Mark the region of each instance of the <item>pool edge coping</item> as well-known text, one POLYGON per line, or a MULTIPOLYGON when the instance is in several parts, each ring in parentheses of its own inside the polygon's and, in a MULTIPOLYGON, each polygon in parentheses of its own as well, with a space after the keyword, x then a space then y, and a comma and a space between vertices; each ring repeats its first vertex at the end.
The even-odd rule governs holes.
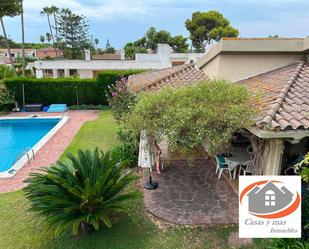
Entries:
POLYGON ((47 116, 25 117, 0 117, 0 120, 21 119, 60 119, 60 121, 47 133, 31 148, 34 152, 27 155, 30 150, 24 155, 7 170, 2 172, 0 172, 0 179, 4 179, 11 178, 17 174, 21 168, 23 168, 28 162, 28 155, 29 157, 30 164, 31 166, 31 161, 35 156, 36 153, 54 136, 63 126, 69 119, 69 115, 65 115, 59 116, 47 116))

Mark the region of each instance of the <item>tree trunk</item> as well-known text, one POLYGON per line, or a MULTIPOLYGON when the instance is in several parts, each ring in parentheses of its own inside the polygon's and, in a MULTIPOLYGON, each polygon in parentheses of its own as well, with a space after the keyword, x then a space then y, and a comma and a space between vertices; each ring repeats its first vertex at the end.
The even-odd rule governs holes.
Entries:
POLYGON ((50 21, 50 17, 48 13, 47 15, 48 23, 50 31, 51 36, 53 43, 54 45, 55 43, 54 37, 53 33, 50 21))
POLYGON ((24 27, 24 23, 23 6, 23 0, 21 2, 21 20, 22 36, 22 77, 25 77, 25 71, 26 67, 25 58, 25 42, 24 27))
POLYGON ((58 33, 57 20, 55 12, 54 13, 54 19, 55 25, 56 39, 56 43, 54 45, 55 47, 56 57, 58 57, 57 43, 58 41, 58 33))
POLYGON ((55 26, 56 38, 56 42, 58 39, 58 31, 57 22, 57 18, 55 12, 54 13, 54 18, 55 26))
POLYGON ((1 17, 0 20, 3 32, 6 42, 8 52, 9 56, 10 63, 13 68, 13 59, 12 59, 10 47, 9 40, 8 40, 5 28, 3 20, 3 17, 1 17))

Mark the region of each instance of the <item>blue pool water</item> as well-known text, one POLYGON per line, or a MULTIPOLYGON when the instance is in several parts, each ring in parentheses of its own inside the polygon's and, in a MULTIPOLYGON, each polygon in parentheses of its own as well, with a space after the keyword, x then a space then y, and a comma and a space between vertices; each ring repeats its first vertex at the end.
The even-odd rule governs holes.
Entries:
POLYGON ((11 168, 14 163, 19 155, 24 149, 33 147, 38 141, 42 138, 58 123, 60 119, 52 118, 48 119, 32 118, 27 119, 10 119, 0 120, 0 172, 6 171, 11 168))

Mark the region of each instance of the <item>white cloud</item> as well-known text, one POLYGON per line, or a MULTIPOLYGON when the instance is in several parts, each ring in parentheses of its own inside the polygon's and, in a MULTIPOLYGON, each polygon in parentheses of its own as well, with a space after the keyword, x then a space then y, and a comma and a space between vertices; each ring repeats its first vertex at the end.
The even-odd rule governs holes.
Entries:
POLYGON ((107 20, 122 17, 133 17, 137 15, 145 15, 150 14, 149 11, 143 1, 125 0, 115 0, 100 2, 91 1, 87 3, 83 3, 83 1, 75 0, 47 0, 38 2, 38 0, 26 0, 24 4, 25 11, 25 15, 27 18, 36 19, 39 17, 39 13, 43 7, 47 6, 54 5, 61 8, 70 8, 74 12, 78 14, 83 15, 87 17, 92 18, 103 20, 107 20))

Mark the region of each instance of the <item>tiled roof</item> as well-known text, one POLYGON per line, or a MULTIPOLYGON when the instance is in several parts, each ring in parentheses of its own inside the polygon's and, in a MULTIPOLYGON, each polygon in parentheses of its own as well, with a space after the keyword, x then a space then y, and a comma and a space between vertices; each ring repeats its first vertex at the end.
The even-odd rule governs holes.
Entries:
POLYGON ((164 69, 147 72, 142 73, 129 76, 128 81, 130 88, 133 92, 148 91, 156 92, 157 91, 164 86, 169 85, 176 88, 182 86, 189 85, 197 82, 203 80, 207 79, 207 77, 203 71, 199 69, 195 68, 194 64, 184 64, 177 66, 173 67, 164 69))
POLYGON ((302 61, 286 67, 278 69, 239 81, 237 83, 245 86, 254 94, 253 104, 256 109, 258 114, 255 121, 256 126, 262 129, 271 130, 286 130, 309 129, 309 64, 302 61))

